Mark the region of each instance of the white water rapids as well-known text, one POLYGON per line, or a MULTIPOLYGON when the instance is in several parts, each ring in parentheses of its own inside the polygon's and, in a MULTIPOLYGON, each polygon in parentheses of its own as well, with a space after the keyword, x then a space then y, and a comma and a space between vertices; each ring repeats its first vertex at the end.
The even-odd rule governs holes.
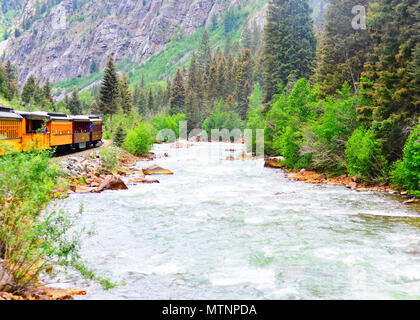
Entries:
POLYGON ((169 157, 136 164, 139 169, 155 163, 174 172, 174 176, 154 176, 161 184, 142 184, 131 186, 127 191, 109 191, 99 194, 75 194, 60 202, 68 212, 77 212, 82 201, 84 209, 79 224, 94 229, 95 234, 82 242, 82 258, 100 275, 125 284, 106 291, 99 284, 85 280, 77 273, 69 273, 51 281, 51 286, 72 287, 88 291, 81 299, 420 299, 420 218, 415 211, 391 195, 373 192, 357 192, 341 186, 318 185, 289 181, 281 172, 263 167, 263 160, 251 161, 232 161, 222 160, 234 153, 224 150, 234 148, 238 156, 244 145, 225 143, 195 143, 193 147, 186 149, 174 149, 168 144, 156 145, 154 152, 160 154, 167 152, 169 157))

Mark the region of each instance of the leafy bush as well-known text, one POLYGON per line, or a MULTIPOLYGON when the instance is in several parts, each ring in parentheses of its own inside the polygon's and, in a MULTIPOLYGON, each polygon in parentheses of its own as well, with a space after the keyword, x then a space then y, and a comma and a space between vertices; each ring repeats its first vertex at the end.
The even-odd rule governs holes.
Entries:
POLYGON ((211 136, 211 130, 216 129, 226 129, 230 131, 235 129, 244 130, 245 125, 239 114, 237 112, 225 109, 223 99, 216 104, 215 109, 204 121, 202 127, 207 133, 210 138, 211 136))
POLYGON ((358 128, 354 132, 346 144, 345 154, 347 163, 347 170, 349 175, 357 177, 367 181, 383 180, 387 172, 387 162, 384 156, 382 155, 381 150, 377 142, 374 138, 373 130, 366 130, 362 128, 358 128))
POLYGON ((152 137, 152 132, 150 126, 145 123, 141 123, 141 124, 131 131, 127 135, 124 146, 127 151, 132 154, 136 156, 142 156, 147 154, 151 148, 154 141, 152 137))
POLYGON ((342 173, 346 170, 345 151, 345 145, 348 140, 357 126, 357 118, 356 109, 360 103, 360 97, 357 95, 352 95, 350 85, 346 82, 338 93, 336 97, 327 97, 326 100, 321 100, 319 104, 322 114, 309 123, 303 131, 303 135, 305 141, 301 149, 301 153, 305 155, 312 155, 312 166, 317 169, 325 169, 342 173))
MULTIPOLYGON (((76 232, 67 232, 74 226, 77 216, 70 216, 61 210, 55 211, 43 212, 47 203, 55 197, 61 196, 66 187, 64 178, 58 167, 50 163, 51 151, 38 151, 37 152, 8 154, 0 158, 0 257, 3 261, 3 266, 14 277, 15 285, 9 290, 13 293, 20 293, 28 287, 36 283, 40 274, 53 264, 76 268, 82 264, 79 257, 80 240, 83 230, 76 232)), ((96 276, 96 280, 105 281, 105 280, 96 276)))
MULTIPOLYGON (((186 117, 184 114, 174 114, 176 115, 168 116, 163 116, 159 115, 154 117, 150 122, 153 127, 154 131, 154 133, 158 134, 161 130, 170 130, 174 132, 176 138, 179 138, 179 124, 181 121, 185 121, 186 117)), ((165 141, 162 142, 167 142, 169 137, 165 137, 165 141)))
POLYGON ((119 163, 119 152, 117 148, 109 147, 99 152, 101 162, 103 166, 107 169, 111 171, 117 168, 119 163))
POLYGON ((410 134, 404 147, 403 153, 404 155, 402 159, 395 162, 392 168, 391 175, 391 182, 396 185, 407 190, 411 194, 417 197, 420 197, 420 124, 414 127, 414 128, 410 134))

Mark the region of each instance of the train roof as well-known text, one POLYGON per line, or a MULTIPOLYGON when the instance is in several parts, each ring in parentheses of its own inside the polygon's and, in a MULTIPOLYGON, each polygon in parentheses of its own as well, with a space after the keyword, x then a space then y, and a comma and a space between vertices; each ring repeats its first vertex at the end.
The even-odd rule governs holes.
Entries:
POLYGON ((49 112, 48 115, 52 121, 73 121, 73 118, 70 117, 63 113, 51 112, 49 112))
POLYGON ((15 111, 15 110, 10 107, 6 106, 0 106, 0 119, 13 120, 21 121, 22 119, 22 117, 18 114, 15 111))
POLYGON ((90 120, 93 122, 103 122, 103 119, 98 115, 89 115, 90 120))
POLYGON ((34 112, 24 111, 16 111, 18 114, 25 118, 32 120, 50 120, 50 117, 47 112, 42 112, 38 111, 34 112))
POLYGON ((70 117, 75 121, 86 122, 90 122, 90 120, 89 116, 81 115, 75 115, 70 117))
POLYGON ((8 112, 0 111, 0 119, 13 120, 21 121, 22 120, 22 116, 14 112, 8 112))

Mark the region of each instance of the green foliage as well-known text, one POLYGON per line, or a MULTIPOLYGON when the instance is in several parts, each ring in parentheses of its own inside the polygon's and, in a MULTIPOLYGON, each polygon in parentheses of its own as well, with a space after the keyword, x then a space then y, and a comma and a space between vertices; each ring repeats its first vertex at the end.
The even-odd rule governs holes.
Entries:
POLYGON ((386 176, 387 170, 387 162, 377 142, 374 138, 374 133, 370 130, 366 130, 362 128, 358 128, 354 132, 346 144, 345 154, 347 163, 347 170, 349 175, 358 177, 368 181, 374 181, 381 180, 386 176))
POLYGON ((51 164, 50 159, 52 152, 48 151, 35 151, 37 152, 8 154, 0 157, 0 257, 3 261, 3 265, 13 276, 16 283, 15 287, 11 288, 11 292, 20 293, 37 282, 40 273, 53 264, 77 269, 76 264, 83 264, 79 256, 80 241, 85 232, 83 228, 76 232, 74 229, 79 213, 75 215, 70 215, 61 210, 44 210, 46 206, 53 198, 62 197, 66 186, 64 176, 56 165, 51 164))
POLYGON ((307 78, 312 74, 314 61, 316 50, 316 40, 313 28, 313 23, 311 17, 311 10, 307 0, 271 0, 268 7, 267 20, 264 30, 263 64, 264 70, 263 74, 265 86, 265 93, 264 102, 269 103, 277 92, 279 84, 286 85, 290 76, 297 79, 303 77, 307 78))
POLYGON ((391 173, 391 181, 398 187, 406 189, 411 194, 417 197, 420 197, 420 124, 417 124, 413 129, 410 134, 404 147, 403 152, 404 156, 393 165, 391 173))
POLYGON ((360 96, 352 94, 350 86, 346 81, 341 90, 337 91, 336 97, 327 97, 326 100, 320 100, 317 104, 319 107, 320 116, 313 119, 303 131, 305 141, 301 150, 302 154, 311 155, 312 167, 316 169, 345 172, 346 165, 345 156, 345 144, 357 126, 357 116, 356 109, 360 104, 360 96))
POLYGON ((101 162, 103 166, 104 167, 109 170, 112 171, 118 167, 119 161, 119 153, 118 149, 113 147, 108 147, 110 148, 106 148, 99 152, 101 162))
POLYGON ((145 123, 142 123, 128 133, 125 142, 125 149, 133 155, 138 156, 142 156, 147 154, 151 148, 151 147, 154 142, 152 135, 152 131, 149 125, 145 123))
MULTIPOLYGON (((177 114, 170 116, 166 116, 158 115, 153 118, 150 122, 153 127, 153 135, 157 134, 162 130, 168 129, 174 132, 176 138, 179 138, 179 123, 186 120, 186 118, 184 114, 177 114)), ((162 142, 167 142, 169 137, 165 137, 166 141, 162 142)))
POLYGON ((122 125, 122 122, 120 122, 114 135, 114 139, 113 140, 116 146, 118 147, 122 147, 122 144, 123 146, 125 140, 126 134, 122 125))
POLYGON ((234 129, 238 129, 243 130, 245 126, 244 122, 241 118, 239 114, 232 110, 227 110, 223 101, 224 100, 220 100, 216 105, 214 111, 210 115, 203 123, 202 127, 207 133, 210 138, 211 136, 211 129, 226 129, 230 131, 234 129))

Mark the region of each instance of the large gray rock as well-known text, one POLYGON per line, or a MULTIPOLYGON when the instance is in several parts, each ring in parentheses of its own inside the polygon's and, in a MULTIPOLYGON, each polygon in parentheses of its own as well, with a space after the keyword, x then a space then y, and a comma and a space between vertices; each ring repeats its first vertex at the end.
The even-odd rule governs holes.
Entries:
POLYGON ((16 282, 14 280, 13 276, 3 267, 2 262, 0 259, 0 292, 8 292, 16 286, 16 282))

